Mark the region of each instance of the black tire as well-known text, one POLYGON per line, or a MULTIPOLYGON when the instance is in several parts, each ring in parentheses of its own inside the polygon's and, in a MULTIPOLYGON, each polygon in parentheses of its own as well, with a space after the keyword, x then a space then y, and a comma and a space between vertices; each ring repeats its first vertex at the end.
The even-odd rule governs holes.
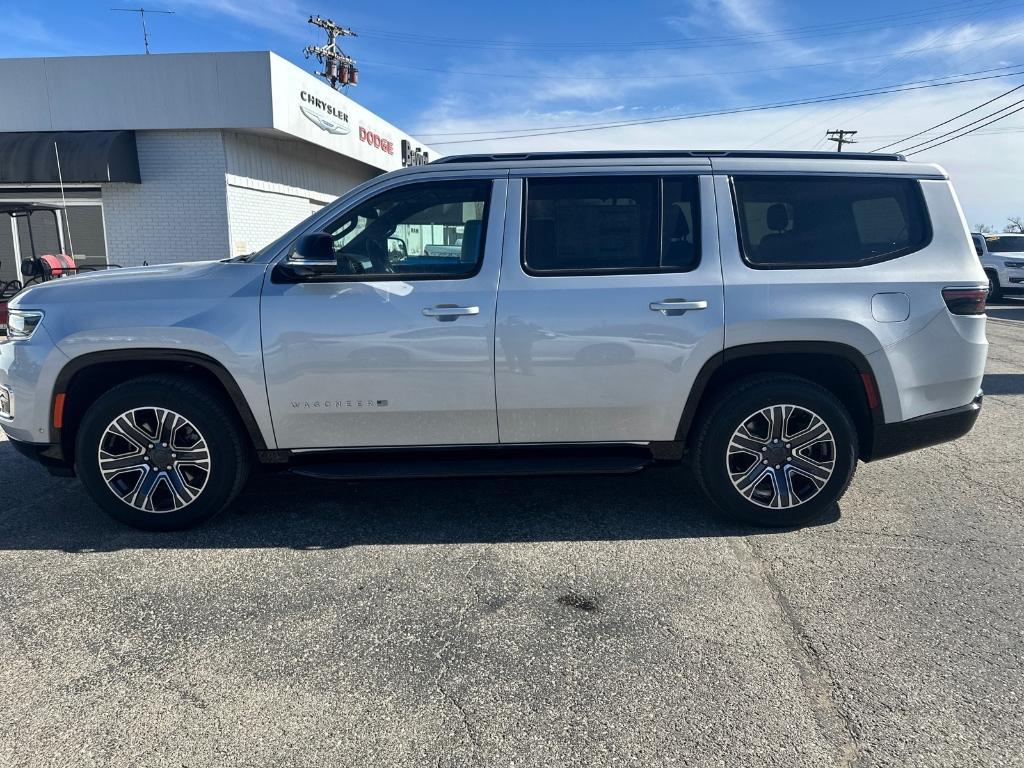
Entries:
MULTIPOLYGON (((851 482, 858 457, 858 437, 854 424, 841 402, 827 390, 812 382, 795 376, 779 374, 752 377, 739 381, 718 399, 699 423, 693 459, 693 467, 702 490, 716 507, 730 517, 762 527, 790 527, 816 520, 832 510, 851 482), (787 507, 773 508, 762 505, 778 500, 770 498, 759 503, 745 497, 731 480, 730 471, 755 473, 764 462, 752 458, 754 452, 728 454, 735 431, 744 423, 760 429, 749 417, 764 409, 784 405, 793 405, 810 412, 824 421, 834 440, 834 449, 826 441, 787 451, 784 437, 780 446, 767 446, 769 450, 792 456, 788 461, 797 462, 810 451, 823 451, 832 456, 831 474, 817 491, 806 475, 795 476, 784 467, 781 476, 790 478, 794 499, 803 496, 806 500, 787 507)), ((768 476, 749 487, 752 496, 766 496, 774 490, 778 498, 778 484, 768 476)), ((766 464, 764 471, 771 473, 773 468, 766 464)), ((773 477, 779 477, 777 463, 773 477)), ((803 415, 804 410, 795 410, 794 414, 803 415)), ((764 426, 771 427, 764 418, 764 426)))
POLYGON ((992 302, 997 302, 1003 299, 1003 292, 998 280, 998 274, 992 271, 986 270, 986 274, 988 281, 988 290, 987 301, 992 302))
MULTIPOLYGON (((228 507, 245 484, 250 468, 250 452, 234 415, 219 395, 201 383, 183 376, 169 375, 150 375, 131 380, 114 387, 97 399, 84 415, 76 436, 76 472, 92 498, 111 516, 128 525, 145 530, 165 531, 186 529, 204 522, 228 507), (100 469, 99 448, 107 429, 119 416, 135 409, 141 412, 151 408, 167 409, 187 419, 204 439, 209 459, 209 471, 198 476, 205 479, 200 490, 180 508, 157 511, 144 511, 121 499, 104 479, 100 469)), ((171 492, 170 486, 164 482, 153 496, 161 494, 165 500, 171 492)), ((119 480, 123 487, 131 485, 134 476, 128 473, 119 480)), ((143 463, 158 460, 147 458, 143 463)), ((170 504, 183 503, 172 500, 170 504)))

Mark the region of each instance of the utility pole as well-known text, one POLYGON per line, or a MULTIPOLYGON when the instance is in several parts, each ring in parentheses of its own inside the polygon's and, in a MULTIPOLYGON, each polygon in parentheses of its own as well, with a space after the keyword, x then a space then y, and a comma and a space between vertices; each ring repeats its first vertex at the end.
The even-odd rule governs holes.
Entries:
POLYGON ((842 152, 844 144, 858 143, 853 140, 845 137, 849 136, 853 136, 857 134, 857 130, 836 129, 838 130, 830 130, 826 131, 827 140, 837 143, 837 152, 842 152))
POLYGON ((306 58, 314 56, 323 67, 323 71, 315 73, 329 82, 334 89, 358 84, 358 71, 355 60, 343 52, 337 45, 338 37, 357 36, 353 30, 337 25, 332 20, 310 16, 307 23, 325 29, 328 39, 327 46, 307 46, 303 51, 306 58))
POLYGON ((171 14, 176 13, 172 10, 153 10, 140 7, 138 8, 111 8, 110 11, 128 12, 139 13, 140 15, 144 39, 144 48, 146 54, 150 54, 149 45, 149 40, 145 17, 146 12, 152 13, 171 14))

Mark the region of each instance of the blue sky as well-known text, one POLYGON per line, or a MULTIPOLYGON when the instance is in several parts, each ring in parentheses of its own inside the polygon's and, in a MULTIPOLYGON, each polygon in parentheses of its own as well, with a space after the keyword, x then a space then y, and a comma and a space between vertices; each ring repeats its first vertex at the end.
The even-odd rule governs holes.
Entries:
MULTIPOLYGON (((1024 82, 1024 75, 1003 78, 1010 64, 1024 63, 1024 3, 1013 0, 915 0, 842 4, 805 0, 696 0, 612 2, 433 2, 342 3, 329 0, 154 0, 149 7, 175 9, 174 16, 149 16, 153 52, 270 49, 308 69, 300 50, 318 36, 304 21, 310 13, 331 17, 361 33, 345 47, 360 62, 361 84, 348 95, 445 152, 536 149, 678 147, 828 148, 823 131, 838 127, 858 129, 859 149, 872 149, 938 123, 1024 82), (526 137, 545 128, 638 120, 820 96, 983 70, 986 80, 861 99, 731 115, 526 137)), ((140 0, 0 2, 0 56, 138 53, 143 47, 137 14, 110 12, 111 5, 137 6, 140 0)), ((1021 112, 973 135, 915 157, 944 164, 953 175, 970 221, 1001 225, 1006 216, 1024 214, 1024 196, 1017 191, 1024 171, 1024 116, 1021 112)), ((1022 90, 959 122, 969 121, 1022 97, 1022 90)), ((921 137, 933 136, 961 124, 954 123, 921 137)))

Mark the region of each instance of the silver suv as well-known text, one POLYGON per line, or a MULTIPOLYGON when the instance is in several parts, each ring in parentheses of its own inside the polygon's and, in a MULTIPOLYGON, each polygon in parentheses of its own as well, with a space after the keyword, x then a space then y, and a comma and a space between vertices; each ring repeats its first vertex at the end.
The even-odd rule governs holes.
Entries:
POLYGON ((320 478, 626 472, 690 457, 699 485, 719 510, 767 527, 800 524, 832 508, 851 481, 856 464, 961 437, 978 417, 987 347, 984 317, 987 282, 947 175, 937 166, 913 164, 893 155, 726 152, 639 152, 460 156, 387 174, 358 187, 256 254, 227 260, 127 269, 54 281, 24 292, 12 304, 9 340, 0 345, 0 423, 15 446, 59 473, 76 473, 99 505, 126 524, 169 530, 202 522, 231 503, 257 462, 320 478))

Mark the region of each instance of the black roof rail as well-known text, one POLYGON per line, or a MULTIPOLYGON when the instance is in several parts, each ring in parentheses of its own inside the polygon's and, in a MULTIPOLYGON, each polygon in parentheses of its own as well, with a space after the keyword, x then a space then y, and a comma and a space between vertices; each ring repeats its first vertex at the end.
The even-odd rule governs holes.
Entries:
POLYGON ((483 162, 505 162, 547 160, 625 159, 717 158, 759 158, 782 159, 905 161, 905 156, 898 154, 862 152, 791 151, 719 150, 633 150, 625 151, 530 152, 524 153, 471 154, 448 156, 433 160, 431 164, 445 164, 483 162))

